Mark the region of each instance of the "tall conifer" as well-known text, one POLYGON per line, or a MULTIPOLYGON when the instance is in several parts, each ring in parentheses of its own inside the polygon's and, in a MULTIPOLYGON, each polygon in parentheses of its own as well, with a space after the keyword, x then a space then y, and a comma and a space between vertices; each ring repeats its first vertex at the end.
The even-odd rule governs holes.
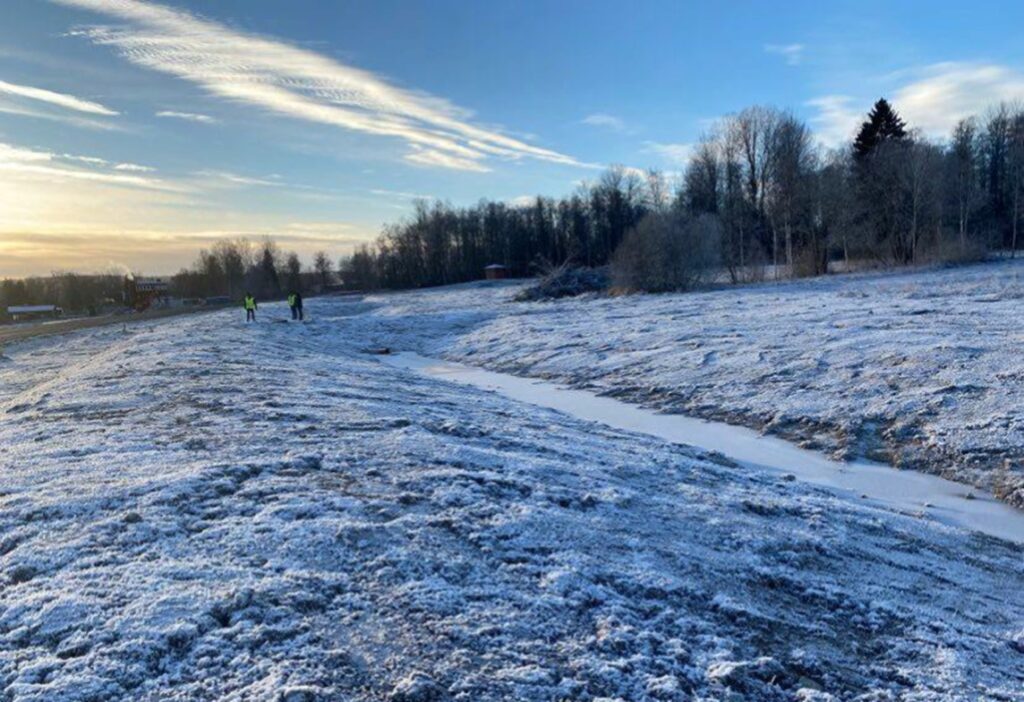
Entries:
POLYGON ((867 121, 863 122, 860 130, 854 142, 854 154, 860 160, 872 153, 882 142, 903 140, 907 136, 906 125, 902 119, 885 99, 881 98, 874 105, 868 115, 867 121))

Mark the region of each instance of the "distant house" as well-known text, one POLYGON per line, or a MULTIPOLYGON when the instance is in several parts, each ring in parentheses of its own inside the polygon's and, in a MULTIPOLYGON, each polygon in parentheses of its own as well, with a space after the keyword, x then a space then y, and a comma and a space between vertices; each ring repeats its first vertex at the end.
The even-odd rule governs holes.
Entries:
POLYGON ((487 280, 493 280, 504 279, 508 277, 508 268, 501 264, 492 264, 485 267, 485 276, 487 280))
POLYGON ((35 319, 55 319, 63 316, 63 309, 56 305, 22 305, 18 306, 9 306, 6 313, 15 321, 23 321, 35 319))
POLYGON ((127 275, 124 282, 124 301, 126 305, 140 312, 154 306, 169 306, 170 301, 169 297, 170 285, 168 279, 155 277, 137 277, 133 275, 127 275))

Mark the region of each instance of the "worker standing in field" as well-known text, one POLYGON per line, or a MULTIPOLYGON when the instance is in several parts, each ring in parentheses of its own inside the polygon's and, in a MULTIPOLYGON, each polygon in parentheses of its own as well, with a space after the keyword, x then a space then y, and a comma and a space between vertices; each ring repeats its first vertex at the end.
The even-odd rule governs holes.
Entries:
POLYGON ((301 294, 298 291, 294 290, 288 295, 287 299, 291 310, 293 320, 301 321, 304 319, 303 308, 303 302, 301 294))
POLYGON ((255 297, 251 293, 247 292, 244 298, 244 308, 246 311, 246 322, 255 322, 256 318, 256 311, 258 307, 255 297))

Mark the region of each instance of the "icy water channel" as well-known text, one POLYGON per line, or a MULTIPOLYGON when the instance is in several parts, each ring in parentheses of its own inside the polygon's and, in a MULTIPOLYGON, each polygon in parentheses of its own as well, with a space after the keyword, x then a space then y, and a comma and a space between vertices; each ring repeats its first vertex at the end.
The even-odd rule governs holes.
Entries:
POLYGON ((514 400, 560 411, 583 420, 720 453, 740 463, 795 476, 798 480, 832 489, 849 497, 872 500, 897 510, 915 514, 925 512, 937 520, 1019 543, 1024 543, 1024 512, 1013 508, 963 484, 919 472, 898 470, 886 465, 865 461, 842 462, 833 460, 821 453, 801 448, 785 440, 764 435, 747 428, 675 414, 661 414, 614 399, 544 381, 510 375, 408 353, 381 357, 386 363, 432 377, 493 391, 514 400))

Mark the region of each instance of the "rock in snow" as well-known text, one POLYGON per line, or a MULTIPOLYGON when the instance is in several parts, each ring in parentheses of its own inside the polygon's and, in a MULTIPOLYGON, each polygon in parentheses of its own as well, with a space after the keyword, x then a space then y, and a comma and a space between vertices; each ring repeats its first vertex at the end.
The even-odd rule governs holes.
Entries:
POLYGON ((442 690, 430 676, 418 671, 415 671, 398 681, 389 697, 390 702, 434 702, 442 697, 442 690))

